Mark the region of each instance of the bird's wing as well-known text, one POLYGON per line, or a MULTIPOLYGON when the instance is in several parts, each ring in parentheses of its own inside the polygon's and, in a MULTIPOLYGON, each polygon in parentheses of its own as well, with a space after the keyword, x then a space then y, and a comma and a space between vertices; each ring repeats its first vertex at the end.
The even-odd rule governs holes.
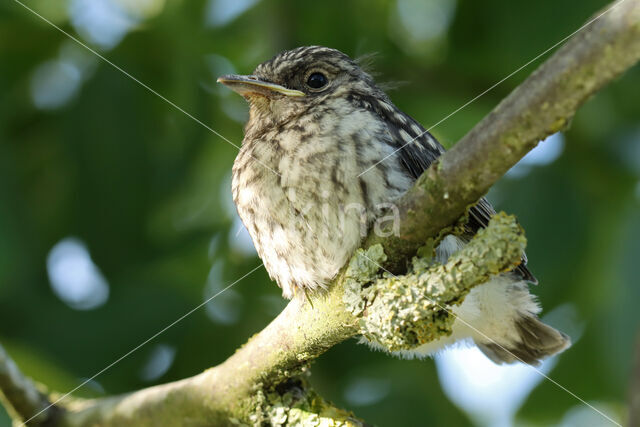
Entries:
MULTIPOLYGON (((441 144, 415 120, 396 109, 393 113, 387 113, 385 119, 389 126, 389 132, 397 148, 394 155, 399 156, 402 164, 413 178, 417 179, 430 165, 436 159, 445 151, 441 144), (409 134, 409 140, 406 139, 409 134)), ((490 203, 483 197, 469 211, 469 219, 466 225, 469 233, 466 237, 470 239, 479 229, 487 226, 492 215, 496 213, 490 203)), ((526 266, 527 262, 527 255, 523 253, 522 263, 513 271, 524 280, 537 285, 537 280, 526 266)))

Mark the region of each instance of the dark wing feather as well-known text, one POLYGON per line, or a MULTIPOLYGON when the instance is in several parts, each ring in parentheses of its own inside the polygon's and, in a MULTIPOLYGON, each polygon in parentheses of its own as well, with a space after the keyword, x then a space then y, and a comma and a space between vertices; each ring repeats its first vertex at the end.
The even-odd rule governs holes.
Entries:
MULTIPOLYGON (((413 178, 417 179, 430 165, 436 159, 445 151, 440 143, 416 121, 409 116, 396 109, 391 113, 382 108, 377 111, 388 124, 389 132, 398 149, 394 155, 399 156, 402 164, 413 178), (412 138, 416 140, 410 143, 403 138, 400 132, 402 129, 412 138), (418 128, 420 132, 415 132, 418 128)), ((483 197, 469 211, 469 219, 466 227, 469 232, 469 238, 473 236, 479 229, 487 226, 490 219, 496 212, 489 202, 483 197)), ((522 263, 513 271, 524 280, 536 284, 537 280, 526 266, 527 262, 527 255, 523 253, 522 263)))

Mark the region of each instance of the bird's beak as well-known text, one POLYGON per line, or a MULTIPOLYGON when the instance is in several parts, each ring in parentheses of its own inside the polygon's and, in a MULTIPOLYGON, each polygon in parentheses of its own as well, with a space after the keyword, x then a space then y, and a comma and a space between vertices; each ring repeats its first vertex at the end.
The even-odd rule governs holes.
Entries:
POLYGON ((305 93, 297 90, 289 89, 283 86, 261 80, 255 76, 231 75, 226 75, 218 78, 217 82, 223 84, 243 96, 250 95, 260 95, 268 97, 272 97, 279 94, 287 96, 296 97, 304 96, 305 93))

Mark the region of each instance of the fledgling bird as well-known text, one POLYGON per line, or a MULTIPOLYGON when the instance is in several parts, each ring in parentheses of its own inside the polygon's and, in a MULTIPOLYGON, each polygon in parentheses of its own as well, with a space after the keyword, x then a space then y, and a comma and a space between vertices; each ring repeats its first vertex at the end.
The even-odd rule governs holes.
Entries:
MULTIPOLYGON (((369 75, 354 61, 338 50, 319 46, 308 46, 285 51, 260 64, 250 76, 226 75, 217 80, 243 96, 250 106, 243 143, 233 166, 232 193, 238 211, 270 276, 281 287, 286 298, 323 287, 328 284, 357 248, 376 219, 392 205, 445 149, 413 118, 397 108, 369 75)), ((451 335, 400 354, 406 357, 423 357, 459 340, 472 340, 495 363, 521 361, 532 364, 569 347, 569 337, 537 320, 539 308, 526 283, 537 281, 527 268, 523 253, 523 263, 511 272, 495 276, 488 282, 472 289, 462 304, 453 310, 457 316, 451 335)), ((494 210, 484 198, 470 212, 466 237, 447 236, 437 248, 437 259, 444 261, 467 242, 478 229, 486 226, 494 210)))

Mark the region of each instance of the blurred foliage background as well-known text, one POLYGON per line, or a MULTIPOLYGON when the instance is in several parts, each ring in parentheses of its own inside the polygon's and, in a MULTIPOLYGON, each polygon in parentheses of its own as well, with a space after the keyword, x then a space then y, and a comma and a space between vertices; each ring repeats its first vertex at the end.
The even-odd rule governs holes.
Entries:
MULTIPOLYGON (((64 35, 15 1, 0 4, 0 342, 25 372, 56 391, 67 392, 260 264, 230 200, 230 171, 237 149, 64 35)), ((341 1, 175 0, 29 0, 26 4, 234 143, 240 144, 247 107, 241 98, 214 84, 217 76, 230 72, 249 73, 256 65, 281 50, 307 44, 331 45, 355 57, 375 51, 378 80, 402 83, 390 93, 394 103, 429 127, 570 33, 606 4, 601 0, 549 0, 529 2, 450 0, 341 1)), ((567 331, 576 342, 570 350, 540 368, 553 379, 616 420, 623 422, 634 338, 638 329, 640 221, 640 70, 637 66, 589 101, 579 112, 568 131, 550 138, 513 169, 489 194, 496 207, 518 215, 528 234, 530 266, 541 282, 533 291, 539 296, 549 322, 567 331)), ((401 361, 349 341, 332 349, 313 364, 312 383, 325 397, 378 425, 607 425, 607 420, 528 367, 495 367, 472 350, 453 350, 432 361, 401 361)), ((261 268, 82 387, 79 397, 120 393, 193 375, 221 362, 272 319, 286 303, 261 268)), ((451 146, 534 69, 546 55, 432 129, 445 146, 451 146)), ((0 408, 0 427, 10 423, 0 408)))

